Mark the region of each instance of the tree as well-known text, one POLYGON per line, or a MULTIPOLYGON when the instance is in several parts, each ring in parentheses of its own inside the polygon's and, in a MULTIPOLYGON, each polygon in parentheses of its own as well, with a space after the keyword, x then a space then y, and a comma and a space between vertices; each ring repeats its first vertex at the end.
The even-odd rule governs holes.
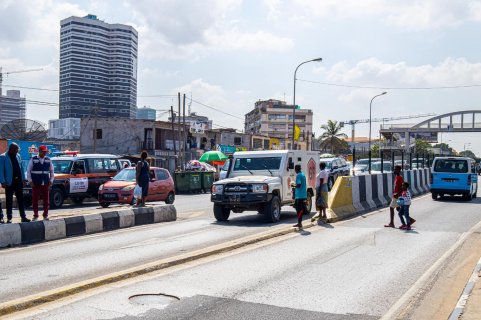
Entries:
POLYGON ((430 151, 431 145, 427 141, 420 139, 416 139, 415 142, 414 152, 418 154, 431 154, 432 152, 430 151))
POLYGON ((374 144, 373 146, 372 144, 371 150, 371 154, 375 156, 377 156, 379 154, 380 148, 379 144, 374 144))
POLYGON ((466 151, 462 151, 458 154, 461 156, 468 157, 475 159, 476 159, 476 155, 470 150, 464 150, 466 151))
POLYGON ((328 120, 327 124, 320 126, 324 131, 320 138, 320 147, 324 149, 330 148, 332 154, 334 154, 336 150, 339 151, 346 147, 347 142, 342 139, 348 138, 346 134, 340 132, 342 128, 340 124, 336 121, 328 120))

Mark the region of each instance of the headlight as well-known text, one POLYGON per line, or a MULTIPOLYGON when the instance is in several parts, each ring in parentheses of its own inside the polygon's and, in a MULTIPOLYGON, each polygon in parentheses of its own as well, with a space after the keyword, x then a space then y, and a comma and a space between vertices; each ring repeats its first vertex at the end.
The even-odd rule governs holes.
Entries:
POLYGON ((268 191, 268 185, 266 184, 253 184, 252 187, 252 192, 255 193, 267 193, 268 191))
POLYGON ((121 189, 123 191, 130 191, 135 188, 135 185, 130 185, 128 186, 127 186, 121 189))
POLYGON ((101 186, 100 184, 99 191, 103 190, 104 186, 103 183, 101 186))
POLYGON ((214 184, 212 187, 212 193, 215 194, 221 194, 223 193, 224 185, 220 184, 214 184))

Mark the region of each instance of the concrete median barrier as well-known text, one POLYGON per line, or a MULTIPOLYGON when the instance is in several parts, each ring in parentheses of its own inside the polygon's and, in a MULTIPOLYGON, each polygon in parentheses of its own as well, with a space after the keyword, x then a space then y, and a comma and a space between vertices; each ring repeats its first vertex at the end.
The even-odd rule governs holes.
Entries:
MULTIPOLYGON (((392 173, 377 174, 356 176, 349 176, 339 177, 329 195, 329 209, 327 214, 329 222, 334 222, 379 208, 388 206, 392 198, 394 177, 392 173)), ((412 195, 417 196, 429 192, 429 179, 430 169, 417 169, 405 171, 402 173, 405 181, 409 182, 412 195)))
POLYGON ((111 211, 57 219, 45 221, 38 221, 27 223, 0 224, 0 248, 5 247, 9 247, 21 244, 29 244, 46 241, 107 231, 147 224, 164 222, 175 221, 177 217, 177 213, 174 205, 163 205, 157 206, 128 209, 113 210, 111 211))

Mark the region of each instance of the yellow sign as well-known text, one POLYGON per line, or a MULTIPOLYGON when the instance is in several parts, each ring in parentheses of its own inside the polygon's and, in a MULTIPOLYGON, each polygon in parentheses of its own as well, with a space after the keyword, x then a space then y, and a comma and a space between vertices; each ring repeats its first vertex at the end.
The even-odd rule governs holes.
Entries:
POLYGON ((294 130, 294 140, 297 141, 298 141, 301 133, 301 128, 300 130, 299 126, 295 125, 294 130))
POLYGON ((269 141, 269 146, 271 150, 274 150, 279 148, 280 144, 280 139, 276 138, 270 138, 269 141))

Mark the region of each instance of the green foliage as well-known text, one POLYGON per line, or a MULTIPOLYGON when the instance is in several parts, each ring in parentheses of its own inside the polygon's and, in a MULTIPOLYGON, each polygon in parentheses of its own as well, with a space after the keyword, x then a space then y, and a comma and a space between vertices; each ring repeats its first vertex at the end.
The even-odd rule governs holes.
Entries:
POLYGON ((466 151, 462 151, 458 154, 461 156, 468 157, 475 159, 476 159, 476 155, 470 150, 464 150, 466 151))
POLYGON ((320 135, 319 142, 321 149, 330 149, 331 154, 337 154, 343 151, 348 149, 348 143, 343 139, 347 138, 347 134, 341 133, 342 128, 340 124, 336 121, 328 120, 327 124, 321 126, 321 129, 325 131, 320 135))
POLYGON ((430 143, 429 143, 424 140, 420 139, 416 139, 415 142, 414 152, 418 154, 432 154, 432 151, 428 149, 432 148, 431 147, 430 143))

